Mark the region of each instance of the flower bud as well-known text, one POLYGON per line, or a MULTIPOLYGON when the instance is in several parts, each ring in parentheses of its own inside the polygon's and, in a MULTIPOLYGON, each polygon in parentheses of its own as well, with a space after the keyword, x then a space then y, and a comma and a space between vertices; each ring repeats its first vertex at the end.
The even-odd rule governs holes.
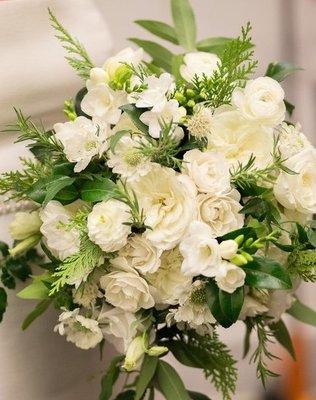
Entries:
POLYGON ((149 350, 148 348, 147 354, 150 356, 154 356, 159 357, 159 356, 164 354, 168 352, 170 350, 166 347, 162 346, 152 346, 149 350))
POLYGON ((124 363, 123 368, 127 371, 129 372, 134 370, 137 369, 138 365, 139 362, 146 351, 148 343, 146 342, 149 340, 142 336, 137 336, 131 343, 128 348, 126 354, 124 363))
POLYGON ((237 252, 238 248, 238 245, 235 240, 228 240, 221 242, 219 246, 220 252, 221 257, 224 259, 229 260, 235 256, 237 252))
POLYGON ((243 242, 244 240, 244 235, 243 234, 238 236, 233 240, 238 244, 239 247, 243 242))
POLYGON ((188 107, 192 107, 192 109, 195 105, 196 104, 194 100, 193 101, 192 99, 188 101, 187 104, 188 107))
POLYGON ((240 254, 236 254, 230 261, 234 264, 238 266, 246 265, 248 262, 248 261, 244 256, 240 254))
POLYGON ((21 254, 34 247, 40 241, 41 237, 41 235, 39 234, 35 234, 25 239, 19 243, 13 248, 9 250, 10 255, 13 257, 15 257, 21 254))
POLYGON ((195 92, 191 89, 187 89, 186 92, 186 96, 189 98, 193 98, 195 96, 195 92))
POLYGON ((186 101, 186 97, 180 92, 176 92, 174 97, 175 97, 176 100, 180 103, 184 103, 186 101))
POLYGON ((245 243, 245 247, 247 247, 251 245, 253 245, 251 244, 255 241, 254 240, 253 238, 248 238, 245 243))
POLYGON ((17 212, 14 219, 11 223, 9 228, 11 237, 15 240, 23 240, 39 232, 42 222, 39 216, 38 210, 31 212, 17 212))
POLYGON ((245 257, 248 262, 249 262, 253 261, 253 257, 248 253, 244 251, 241 251, 241 255, 245 257))

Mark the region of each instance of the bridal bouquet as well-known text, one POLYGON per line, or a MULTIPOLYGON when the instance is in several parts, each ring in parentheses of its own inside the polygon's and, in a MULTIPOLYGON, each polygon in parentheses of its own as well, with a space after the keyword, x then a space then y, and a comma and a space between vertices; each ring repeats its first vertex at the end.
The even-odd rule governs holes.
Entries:
MULTIPOLYGON (((16 110, 18 122, 7 129, 19 133, 18 142, 25 141, 33 156, 22 160, 24 169, 3 174, 0 181, 0 191, 10 200, 23 201, 29 210, 18 212, 9 228, 15 245, 10 249, 2 245, 2 285, 13 288, 16 278, 33 279, 17 296, 24 299, 36 299, 40 302, 23 323, 24 330, 51 305, 60 311, 55 330, 81 349, 90 349, 112 341, 121 355, 113 360, 103 378, 100 400, 110 399, 119 374, 126 374, 125 385, 116 399, 154 399, 156 388, 168 400, 206 400, 207 396, 187 389, 176 371, 163 357, 169 352, 183 365, 201 369, 225 400, 232 399, 236 386, 237 372, 236 363, 226 345, 219 340, 218 327, 231 329, 238 320, 245 325, 244 355, 249 355, 264 385, 268 377, 277 375, 268 367, 274 356, 269 348, 270 342, 279 341, 294 358, 294 349, 282 317, 285 312, 300 320, 316 325, 316 314, 300 302, 295 293, 301 281, 316 281, 316 224, 312 219, 316 209, 316 151, 302 132, 300 125, 288 121, 294 107, 286 99, 280 82, 298 68, 288 63, 273 63, 268 66, 265 76, 253 77, 257 64, 254 57, 250 23, 246 25, 236 39, 218 37, 197 41, 194 15, 188 0, 171 0, 174 26, 151 20, 140 20, 136 23, 160 38, 183 47, 176 55, 159 43, 132 38, 139 49, 127 48, 106 60, 102 67, 96 67, 83 46, 71 36, 50 10, 50 19, 60 41, 68 53, 67 60, 84 80, 84 87, 74 98, 65 102, 66 122, 56 123, 50 131, 16 110), (31 275, 30 262, 44 269, 41 274, 31 275), (251 335, 257 335, 256 344, 251 344, 251 335)), ((4 313, 7 301, 5 289, 0 288, 0 311, 4 313)))

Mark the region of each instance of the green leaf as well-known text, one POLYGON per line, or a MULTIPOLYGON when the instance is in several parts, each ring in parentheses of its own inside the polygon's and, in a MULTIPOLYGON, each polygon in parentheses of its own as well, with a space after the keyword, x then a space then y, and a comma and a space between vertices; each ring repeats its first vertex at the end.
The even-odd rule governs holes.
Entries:
POLYGON ((58 192, 59 192, 66 187, 72 185, 76 179, 67 176, 61 175, 56 175, 48 179, 38 180, 27 193, 29 197, 33 200, 38 203, 46 204, 56 196, 58 192))
POLYGON ((195 49, 196 45, 196 24, 195 19, 194 12, 190 4, 189 0, 171 0, 172 15, 175 27, 176 34, 180 45, 181 45, 186 49, 191 51, 195 49))
POLYGON ((252 227, 246 227, 228 233, 221 237, 222 241, 224 241, 234 239, 241 235, 244 235, 244 240, 248 240, 246 239, 251 238, 257 239, 257 235, 255 229, 252 227))
POLYGON ((6 287, 9 289, 14 289, 16 285, 15 279, 14 278, 5 267, 2 267, 2 270, 1 281, 5 287, 6 287))
POLYGON ((113 359, 110 364, 107 370, 105 375, 103 377, 101 383, 101 392, 99 398, 99 400, 108 400, 112 397, 113 387, 118 378, 120 371, 120 363, 124 360, 124 356, 121 355, 114 358, 113 359))
POLYGON ((188 391, 188 392, 190 396, 191 400, 212 400, 209 397, 201 393, 196 392, 192 391, 188 391))
POLYGON ((316 311, 315 311, 309 307, 303 304, 297 299, 296 300, 292 307, 286 312, 296 319, 306 324, 311 325, 316 327, 316 311))
POLYGON ((172 43, 177 44, 179 44, 176 34, 175 29, 171 26, 163 22, 158 21, 154 20, 136 20, 134 22, 153 34, 172 43))
POLYGON ((186 400, 190 400, 190 397, 180 377, 176 371, 172 366, 165 362, 160 359, 157 366, 156 376, 158 384, 160 390, 167 400, 173 400, 177 399, 186 400))
POLYGON ((22 324, 22 330, 26 330, 34 321, 36 319, 44 313, 48 308, 52 301, 52 299, 47 299, 37 304, 37 305, 33 311, 26 317, 22 324))
POLYGON ((131 132, 132 131, 126 130, 116 132, 113 136, 112 135, 109 139, 110 146, 109 144, 110 149, 113 153, 115 152, 115 148, 117 144, 120 140, 123 137, 127 134, 131 132))
POLYGON ((31 270, 28 264, 26 259, 16 258, 18 259, 10 258, 6 261, 5 265, 9 273, 17 278, 23 282, 27 280, 31 274, 31 270))
POLYGON ((243 322, 245 322, 246 330, 244 340, 243 359, 245 359, 248 354, 250 350, 250 342, 251 334, 253 330, 253 324, 252 324, 250 319, 247 319, 243 322))
POLYGON ((127 390, 129 391, 125 391, 119 394, 115 399, 116 400, 134 400, 135 392, 134 390, 127 390))
POLYGON ((5 290, 1 287, 0 288, 0 322, 2 322, 4 313, 5 313, 7 305, 7 295, 5 290))
POLYGON ((178 55, 174 55, 172 61, 172 75, 174 75, 176 79, 177 82, 182 82, 183 80, 183 79, 180 73, 180 68, 183 63, 184 54, 180 54, 178 55))
POLYGON ((130 118, 136 127, 142 132, 146 134, 148 134, 148 126, 141 122, 139 118, 140 118, 140 116, 143 112, 143 110, 139 109, 135 106, 131 104, 127 104, 120 107, 130 118))
POLYGON ((280 321, 270 324, 269 326, 274 336, 279 343, 287 350, 294 360, 296 359, 295 351, 291 337, 287 328, 285 324, 282 320, 278 320, 280 321))
POLYGON ((295 106, 293 104, 286 100, 284 100, 284 105, 285 103, 286 110, 290 117, 292 116, 295 109, 295 106))
POLYGON ((197 48, 200 52, 201 51, 213 53, 217 55, 221 55, 226 45, 233 40, 232 38, 222 37, 215 37, 211 38, 208 38, 198 42, 197 44, 197 48))
POLYGON ((202 368, 202 359, 199 359, 198 354, 195 353, 195 347, 192 352, 192 348, 188 345, 179 341, 169 341, 165 343, 165 344, 179 362, 184 365, 193 368, 202 368), (197 358, 194 357, 197 356, 197 358))
POLYGON ((153 377, 155 373, 157 366, 158 362, 158 358, 145 355, 144 361, 143 361, 139 376, 137 381, 136 388, 135 400, 140 400, 145 392, 153 377))
POLYGON ((289 275, 286 269, 277 262, 273 260, 267 258, 259 257, 252 257, 255 259, 242 267, 246 273, 246 277, 245 281, 247 285, 258 288, 267 289, 283 289, 287 290, 292 288, 292 283, 289 275))
POLYGON ((89 202, 97 202, 110 199, 117 195, 117 187, 115 183, 111 180, 107 178, 103 178, 101 179, 92 181, 88 181, 83 184, 81 191, 81 196, 82 200, 89 202))
POLYGON ((274 79, 280 82, 293 73, 297 71, 302 70, 303 69, 291 63, 287 62, 274 62, 276 63, 271 63, 269 64, 265 75, 274 79))
POLYGON ((172 60, 173 55, 168 49, 161 45, 157 43, 151 41, 134 38, 130 38, 128 39, 139 46, 143 48, 145 52, 149 54, 152 58, 155 65, 162 68, 166 71, 170 73, 171 72, 172 60))
POLYGON ((0 252, 3 258, 4 257, 5 257, 9 255, 9 247, 5 242, 1 241, 0 242, 0 252))
POLYGON ((45 281, 49 280, 50 276, 48 273, 33 277, 33 282, 18 293, 17 296, 20 298, 25 299, 44 300, 49 298, 49 289, 47 286, 43 281, 45 281))
POLYGON ((244 287, 239 287, 231 294, 226 292, 222 290, 219 290, 219 303, 222 312, 227 322, 225 327, 229 327, 237 321, 241 311, 244 301, 244 287))

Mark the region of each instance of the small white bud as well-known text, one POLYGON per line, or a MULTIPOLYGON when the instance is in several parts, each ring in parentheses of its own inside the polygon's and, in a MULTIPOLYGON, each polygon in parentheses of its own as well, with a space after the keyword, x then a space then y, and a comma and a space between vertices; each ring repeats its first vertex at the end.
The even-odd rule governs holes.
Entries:
POLYGON ((238 249, 238 245, 235 240, 228 240, 221 242, 219 246, 220 252, 221 257, 224 259, 229 260, 233 258, 236 254, 238 249))
POLYGON ((157 357, 168 352, 170 350, 166 347, 162 346, 152 346, 149 350, 148 348, 147 354, 150 356, 155 356, 157 357))

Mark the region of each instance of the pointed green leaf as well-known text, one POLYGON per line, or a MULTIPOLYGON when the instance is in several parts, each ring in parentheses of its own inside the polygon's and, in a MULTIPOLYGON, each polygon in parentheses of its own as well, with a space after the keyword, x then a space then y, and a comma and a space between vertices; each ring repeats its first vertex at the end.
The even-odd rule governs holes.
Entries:
POLYGON ((221 55, 226 45, 233 40, 233 39, 225 37, 214 37, 212 38, 208 38, 198 42, 197 44, 197 48, 200 52, 201 51, 213 53, 217 55, 221 55))
POLYGON ((124 360, 124 356, 121 355, 114 358, 113 359, 110 364, 107 370, 105 375, 103 377, 101 383, 101 392, 99 398, 99 400, 108 400, 111 398, 113 391, 113 387, 119 376, 120 370, 120 363, 124 360))
POLYGON ((49 298, 49 289, 45 283, 42 281, 48 281, 50 277, 50 274, 46 273, 41 275, 33 277, 33 282, 18 293, 17 295, 19 298, 26 299, 43 300, 49 298))
POLYGON ((47 299, 37 304, 37 305, 33 311, 26 317, 22 324, 22 330, 26 330, 34 321, 36 319, 44 313, 48 308, 52 301, 51 299, 47 299))
POLYGON ((244 301, 244 287, 239 287, 231 294, 226 292, 222 290, 219 290, 219 303, 222 312, 225 317, 226 322, 225 327, 229 327, 237 321, 241 311, 244 301))
POLYGON ((137 128, 142 132, 146 134, 148 134, 148 126, 144 124, 144 123, 140 121, 140 115, 145 111, 143 110, 138 108, 132 104, 128 104, 120 107, 130 118, 136 127, 137 128))
POLYGON ((173 400, 177 399, 186 400, 190 400, 190 397, 180 377, 174 368, 169 364, 161 360, 159 360, 156 373, 157 382, 160 390, 167 400, 173 400))
POLYGON ((174 55, 172 61, 172 73, 176 79, 177 82, 181 82, 184 81, 180 73, 180 68, 183 63, 184 54, 180 54, 178 55, 174 55))
POLYGON ((158 362, 158 358, 145 355, 144 361, 143 361, 139 376, 137 381, 136 388, 135 400, 140 400, 145 392, 153 377, 155 373, 157 366, 158 362))
POLYGON ((110 199, 117 195, 117 187, 114 182, 107 178, 103 178, 101 179, 92 181, 88 181, 83 184, 81 191, 81 196, 82 200, 89 202, 97 202, 110 199))
POLYGON ((270 63, 268 67, 265 75, 274 79, 280 82, 282 81, 291 74, 297 71, 302 70, 302 68, 288 62, 278 62, 274 63, 270 63))
POLYGON ((287 350, 294 360, 296 359, 295 351, 291 337, 287 328, 285 324, 282 320, 278 320, 280 321, 270 324, 269 326, 274 336, 279 343, 287 350))
POLYGON ((110 148, 110 149, 114 154, 115 152, 115 148, 117 144, 120 140, 120 139, 132 131, 126 130, 122 130, 117 132, 109 138, 110 148))
POLYGON ((115 399, 116 400, 134 400, 135 392, 134 390, 127 390, 129 391, 125 391, 119 394, 115 399))
POLYGON ((184 48, 190 51, 194 50, 196 46, 196 24, 195 19, 194 12, 190 4, 189 0, 171 0, 172 15, 175 27, 176 34, 179 42, 184 48))
POLYGON ((171 26, 163 22, 158 21, 154 20, 136 20, 135 23, 139 25, 148 31, 157 36, 170 42, 175 44, 179 44, 176 34, 175 29, 171 26))
POLYGON ((289 314, 293 317, 301 322, 302 322, 309 325, 316 326, 316 311, 307 306, 303 304, 302 304, 297 298, 295 302, 292 306, 287 312, 289 314))
POLYGON ((196 392, 192 391, 187 392, 189 393, 191 400, 212 400, 209 397, 201 393, 196 392))

